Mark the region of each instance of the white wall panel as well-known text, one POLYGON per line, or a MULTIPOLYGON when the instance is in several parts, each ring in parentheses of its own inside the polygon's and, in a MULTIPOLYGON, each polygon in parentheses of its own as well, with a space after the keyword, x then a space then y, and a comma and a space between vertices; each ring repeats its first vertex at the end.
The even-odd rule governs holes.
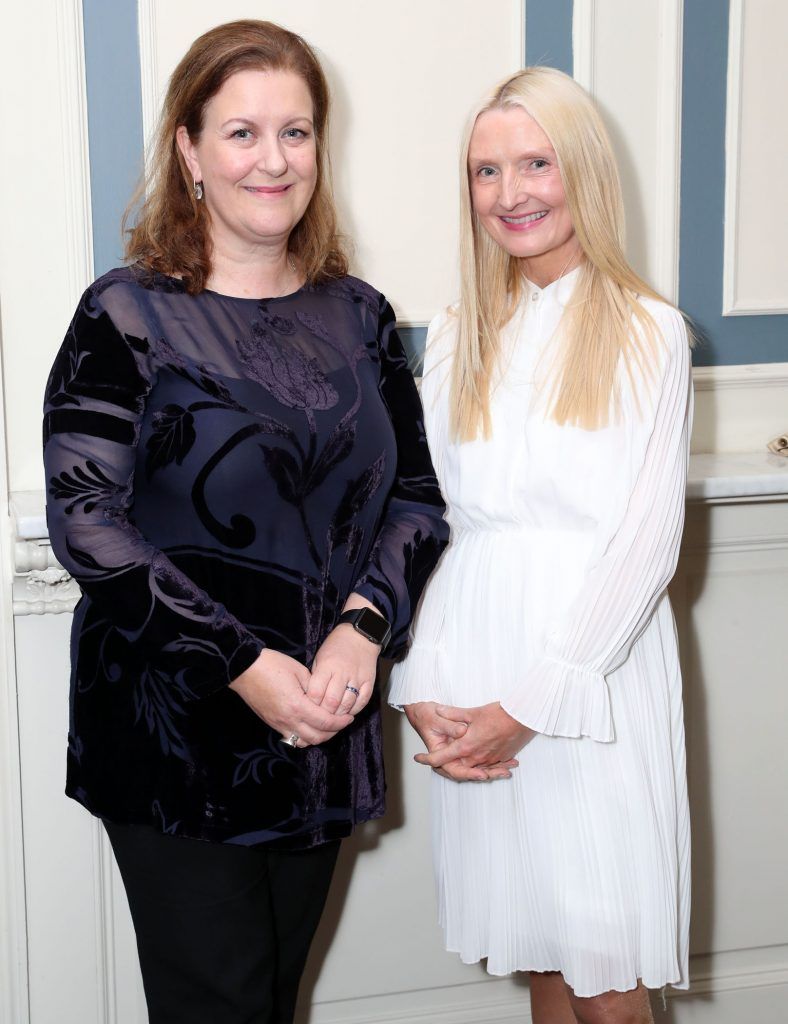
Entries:
MULTIPOLYGON (((25 898, 23 829, 19 753, 19 733, 11 588, 8 584, 13 574, 13 544, 10 518, 1 512, 8 506, 8 492, 5 462, 0 462, 0 823, 0 983, 0 1021, 25 1021, 28 1008, 28 972, 26 936, 27 930, 25 898)), ((0 364, 0 452, 7 450, 2 382, 3 376, 0 364)))
MULTIPOLYGON (((356 242, 355 271, 386 293, 404 322, 425 322, 455 297, 456 237, 458 183, 457 160, 460 133, 468 109, 493 82, 521 66, 524 42, 521 0, 452 0, 400 0, 396 3, 370 3, 365 0, 302 0, 225 0, 220 11, 213 0, 191 0, 186 18, 182 4, 143 3, 142 65, 149 78, 143 85, 143 96, 161 95, 171 71, 196 36, 219 22, 241 17, 268 18, 300 33, 319 50, 332 87, 335 104, 332 145, 335 185, 344 224, 356 242)), ((149 98, 145 105, 146 114, 154 104, 149 98)))
MULTIPOLYGON (((64 794, 68 717, 69 637, 71 614, 30 614, 34 606, 21 601, 28 611, 16 616, 16 636, 22 800, 24 828, 28 971, 30 990, 30 1021, 34 1024, 141 1024, 146 1019, 134 938, 123 888, 100 822, 64 794)), ((12 1024, 27 1024, 22 1016, 12 1024)))
POLYGON ((575 77, 599 102, 612 137, 620 168, 627 215, 627 251, 633 266, 655 287, 674 302, 678 295, 678 227, 681 67, 681 26, 682 0, 641 0, 636 6, 629 0, 574 0, 574 33, 575 77))
POLYGON ((788 990, 788 878, 783 867, 788 860, 788 755, 782 728, 788 714, 781 619, 788 582, 788 542, 785 502, 689 506, 679 571, 671 589, 677 619, 684 674, 689 779, 693 837, 693 915, 691 935, 691 994, 670 1001, 677 1022, 754 1020, 761 1024, 780 1024, 785 1018, 785 1001, 788 990))
POLYGON ((732 366, 702 367, 694 369, 695 413, 692 440, 693 453, 764 452, 768 441, 784 433, 788 427, 788 362, 732 366))
POLYGON ((54 351, 62 339, 80 293, 91 277, 89 184, 81 9, 80 0, 32 0, 24 4, 4 4, 0 37, 0 163, 4 171, 0 199, 0 318, 4 367, 9 476, 11 489, 37 489, 43 486, 40 452, 42 394, 54 351))
POLYGON ((785 109, 788 92, 788 65, 785 60, 785 47, 788 40, 788 5, 780 0, 731 0, 730 11, 726 157, 726 219, 723 312, 727 315, 788 313, 788 276, 785 242, 788 232, 788 207, 785 197, 788 138, 785 109))
POLYGON ((19 616, 16 621, 22 790, 25 839, 26 892, 31 1021, 55 1022, 64 1004, 86 1024, 105 1024, 105 1002, 103 932, 99 894, 101 885, 96 823, 63 795, 68 714, 68 634, 71 616, 19 616))
POLYGON ((788 874, 784 871, 788 858, 788 748, 784 742, 784 723, 788 718, 788 695, 780 635, 788 582, 787 505, 777 503, 759 506, 691 506, 685 535, 683 565, 676 586, 686 588, 682 622, 683 658, 687 690, 688 774, 695 808, 694 839, 693 953, 703 954, 781 946, 788 950, 788 874))

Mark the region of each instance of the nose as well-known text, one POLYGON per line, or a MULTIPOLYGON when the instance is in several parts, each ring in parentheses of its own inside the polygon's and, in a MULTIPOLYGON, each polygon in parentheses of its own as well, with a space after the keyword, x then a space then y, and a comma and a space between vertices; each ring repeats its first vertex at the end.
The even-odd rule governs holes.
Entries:
POLYGON ((274 178, 282 176, 287 170, 288 164, 285 152, 278 134, 265 135, 260 139, 258 150, 258 157, 257 164, 259 169, 274 178))
POLYGON ((528 194, 525 184, 517 168, 503 170, 501 178, 501 185, 499 197, 499 204, 506 209, 511 210, 527 200, 528 194))

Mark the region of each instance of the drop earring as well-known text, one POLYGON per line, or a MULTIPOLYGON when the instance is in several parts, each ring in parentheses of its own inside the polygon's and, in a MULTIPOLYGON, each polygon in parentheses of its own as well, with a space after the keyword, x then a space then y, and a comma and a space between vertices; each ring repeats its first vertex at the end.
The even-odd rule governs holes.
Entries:
POLYGON ((203 199, 204 192, 203 189, 203 185, 201 181, 193 181, 193 190, 195 199, 199 202, 203 199))

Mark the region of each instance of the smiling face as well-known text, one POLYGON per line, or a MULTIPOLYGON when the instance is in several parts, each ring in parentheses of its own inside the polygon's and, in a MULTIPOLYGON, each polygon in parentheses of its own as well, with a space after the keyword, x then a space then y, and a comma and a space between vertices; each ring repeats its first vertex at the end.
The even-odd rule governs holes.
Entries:
POLYGON ((485 111, 479 116, 473 130, 469 147, 468 168, 472 206, 482 225, 493 240, 512 256, 522 259, 525 275, 542 288, 579 262, 580 251, 569 212, 555 152, 543 130, 522 107, 512 105, 485 111))
POLYGON ((290 233, 306 211, 317 182, 317 147, 313 122, 313 101, 304 79, 290 71, 243 70, 232 75, 205 106, 201 135, 193 142, 183 125, 177 131, 177 142, 194 180, 203 182, 204 200, 211 215, 211 235, 214 246, 225 251, 244 250, 261 245, 285 247, 290 233))

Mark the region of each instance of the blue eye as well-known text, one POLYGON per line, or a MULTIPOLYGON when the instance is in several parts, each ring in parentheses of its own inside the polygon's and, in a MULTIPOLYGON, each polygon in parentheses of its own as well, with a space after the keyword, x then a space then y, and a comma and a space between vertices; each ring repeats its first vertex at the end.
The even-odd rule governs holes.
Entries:
POLYGON ((292 128, 285 129, 282 136, 291 140, 295 140, 307 137, 307 132, 299 128, 291 127, 292 128))
POLYGON ((477 176, 481 178, 489 178, 495 174, 495 169, 488 166, 484 166, 479 168, 477 172, 477 176))
POLYGON ((231 138, 237 138, 243 141, 250 139, 252 136, 252 131, 248 128, 238 128, 231 133, 231 138))
POLYGON ((538 170, 543 169, 548 166, 548 161, 542 158, 538 158, 533 160, 531 164, 532 168, 538 170))

